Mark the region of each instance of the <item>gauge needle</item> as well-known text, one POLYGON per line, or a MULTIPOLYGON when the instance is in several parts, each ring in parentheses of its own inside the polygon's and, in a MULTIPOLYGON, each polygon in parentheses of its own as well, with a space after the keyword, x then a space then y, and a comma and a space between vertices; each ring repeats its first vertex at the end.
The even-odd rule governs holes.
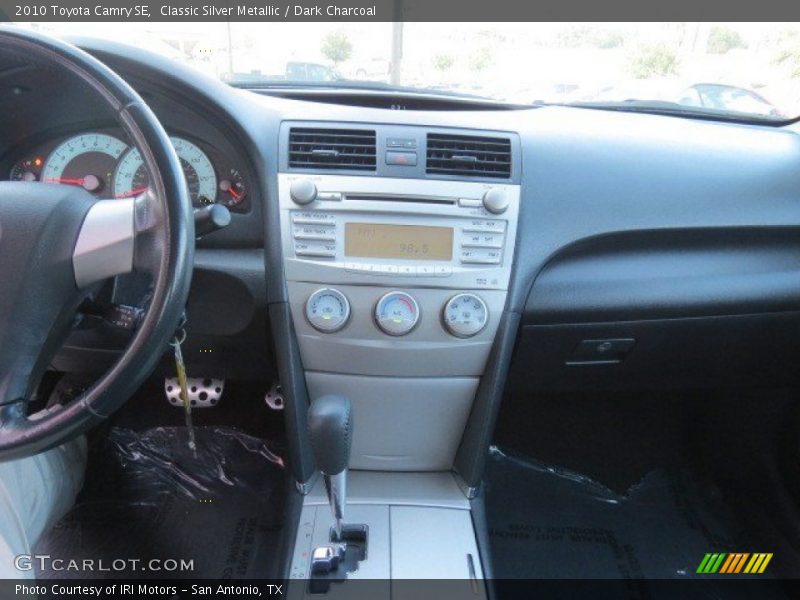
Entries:
POLYGON ((85 188, 88 191, 96 191, 101 185, 99 178, 91 174, 81 178, 47 178, 45 181, 49 183, 55 183, 80 186, 85 188))
POLYGON ((64 184, 77 185, 82 186, 84 179, 82 178, 47 178, 45 181, 49 183, 57 183, 64 184))
POLYGON ((143 187, 136 188, 115 196, 115 198, 120 199, 129 198, 127 197, 137 196, 147 191, 150 187, 145 186, 143 187))
POLYGON ((235 190, 236 189, 232 186, 227 190, 232 197, 236 200, 237 200, 241 198, 241 194, 235 190))

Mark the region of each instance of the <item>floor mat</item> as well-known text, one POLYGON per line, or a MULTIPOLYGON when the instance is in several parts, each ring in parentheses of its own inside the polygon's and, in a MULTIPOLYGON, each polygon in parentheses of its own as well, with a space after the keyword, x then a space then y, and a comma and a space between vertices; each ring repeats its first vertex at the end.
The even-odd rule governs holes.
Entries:
POLYGON ((189 449, 188 430, 184 427, 161 427, 140 431, 115 427, 92 452, 84 488, 71 512, 39 541, 35 552, 57 558, 80 561, 87 559, 102 562, 110 571, 94 572, 47 569, 36 573, 39 578, 87 577, 186 578, 269 578, 275 571, 283 513, 285 474, 283 460, 269 443, 231 428, 195 427, 196 451, 189 449), (181 560, 191 561, 191 569, 181 570, 181 560), (176 570, 164 570, 173 566, 168 559, 177 560, 176 570))
MULTIPOLYGON (((506 454, 493 447, 488 466, 487 509, 494 576, 498 578, 658 580, 705 577, 696 572, 706 553, 771 552, 771 548, 761 549, 728 509, 720 491, 711 484, 693 477, 688 471, 670 472, 663 470, 652 471, 624 494, 619 494, 581 475, 506 454)), ((657 591, 643 589, 641 593, 626 597, 659 597, 657 591)), ((743 577, 770 577, 769 567, 764 575, 739 575, 743 577)))

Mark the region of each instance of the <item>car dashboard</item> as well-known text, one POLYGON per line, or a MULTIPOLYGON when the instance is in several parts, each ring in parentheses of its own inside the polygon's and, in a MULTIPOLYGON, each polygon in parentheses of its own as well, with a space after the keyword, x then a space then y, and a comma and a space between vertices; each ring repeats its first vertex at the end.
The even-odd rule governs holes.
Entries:
MULTIPOLYGON (((561 106, 515 107, 421 94, 286 90, 272 94, 237 89, 147 52, 109 42, 75 40, 132 84, 160 119, 176 147, 196 207, 219 202, 232 211, 231 225, 198 239, 183 355, 189 371, 217 378, 281 381, 292 478, 305 494, 311 490, 315 468, 305 424, 309 401, 330 394, 349 397, 358 416, 349 466, 362 472, 458 473, 454 526, 474 543, 466 498, 476 495, 503 399, 543 392, 653 390, 796 384, 796 335, 800 297, 800 142, 796 126, 737 122, 561 106)), ((2 96, 0 171, 6 178, 82 186, 102 198, 126 197, 147 187, 135 150, 77 85, 11 65, 15 83, 2 96)), ((88 316, 78 326, 52 365, 56 370, 93 373, 110 366, 130 333, 88 316)), ((98 302, 145 305, 148 282, 120 276, 97 291, 98 302)), ((313 504, 306 502, 292 569, 302 576, 311 539, 326 535, 313 504)), ((442 567, 439 577, 466 578, 463 561, 442 567)), ((372 559, 367 576, 388 579, 389 565, 372 559)), ((429 508, 416 506, 407 523, 424 522, 429 508)), ((364 520, 385 518, 377 506, 364 520)), ((165 360, 158 374, 168 374, 174 366, 165 360)), ((424 485, 414 492, 436 495, 424 485)))
MULTIPOLYGON (((507 179, 469 175, 461 180, 488 186, 492 183, 519 185, 519 211, 508 281, 504 312, 522 320, 521 339, 532 336, 532 357, 523 343, 517 353, 553 367, 524 378, 539 385, 613 385, 634 374, 639 354, 644 365, 671 359, 688 366, 691 355, 677 356, 660 346, 647 356, 648 343, 617 324, 686 318, 726 318, 764 313, 774 315, 796 309, 800 299, 788 276, 797 268, 793 227, 797 225, 798 137, 794 128, 562 107, 518 108, 420 94, 393 98, 381 93, 284 90, 273 96, 235 89, 149 53, 111 42, 73 40, 106 62, 129 81, 148 102, 176 142, 195 203, 223 202, 234 213, 230 227, 198 240, 197 270, 190 315, 201 341, 195 359, 224 347, 213 356, 222 370, 255 376, 270 353, 233 352, 238 336, 262 339, 267 303, 287 301, 284 255, 287 231, 280 217, 280 171, 304 172, 302 168, 287 169, 287 123, 387 131, 379 140, 380 173, 345 169, 339 174, 373 181, 392 175, 397 183, 459 181, 459 177, 424 169, 424 147, 416 153, 417 165, 384 165, 386 153, 402 160, 406 149, 384 145, 404 138, 403 130, 455 133, 507 139, 514 145, 512 172, 507 179), (605 335, 637 340, 630 361, 574 354, 599 322, 605 335), (606 362, 606 369, 585 370, 580 365, 606 362), (551 335, 560 342, 539 344, 551 335)), ((15 84, 6 88, 2 101, 13 109, 4 125, 6 146, 0 150, 0 170, 9 179, 72 180, 108 197, 127 195, 143 185, 135 157, 119 130, 73 83, 11 65, 15 84), (89 146, 105 145, 108 149, 86 155, 95 163, 73 175, 63 167, 89 146), (31 130, 21 130, 22 122, 35 124, 31 130)), ((75 363, 93 363, 88 345, 75 363)), ((345 266, 347 281, 361 282, 345 266)))

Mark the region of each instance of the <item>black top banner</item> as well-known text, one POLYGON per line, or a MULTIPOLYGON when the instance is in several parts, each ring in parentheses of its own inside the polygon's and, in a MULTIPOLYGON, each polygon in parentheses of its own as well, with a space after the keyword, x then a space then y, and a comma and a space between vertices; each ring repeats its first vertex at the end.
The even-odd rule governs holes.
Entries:
POLYGON ((271 22, 333 22, 342 21, 383 22, 400 21, 411 22, 600 21, 800 21, 800 3, 786 0, 673 0, 518 0, 332 0, 328 1, 298 0, 287 2, 264 0, 95 0, 0 0, 0 19, 7 21, 32 22, 158 22, 206 21, 271 22))

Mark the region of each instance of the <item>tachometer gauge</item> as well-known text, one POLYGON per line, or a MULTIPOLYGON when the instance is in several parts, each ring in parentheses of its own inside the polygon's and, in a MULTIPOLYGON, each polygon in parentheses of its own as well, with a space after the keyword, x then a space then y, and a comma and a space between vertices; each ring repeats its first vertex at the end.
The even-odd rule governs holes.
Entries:
POLYGON ((98 196, 108 193, 116 162, 128 146, 116 137, 100 133, 85 133, 68 139, 56 147, 47 158, 40 179, 46 183, 55 183, 79 186, 98 196))
MULTIPOLYGON (((193 204, 197 206, 215 203, 217 195, 217 180, 213 165, 207 155, 195 144, 179 137, 170 138, 177 153, 185 176, 193 204)), ((133 147, 121 158, 114 177, 114 197, 123 198, 137 195, 143 192, 148 188, 149 182, 142 158, 138 150, 133 147)))

